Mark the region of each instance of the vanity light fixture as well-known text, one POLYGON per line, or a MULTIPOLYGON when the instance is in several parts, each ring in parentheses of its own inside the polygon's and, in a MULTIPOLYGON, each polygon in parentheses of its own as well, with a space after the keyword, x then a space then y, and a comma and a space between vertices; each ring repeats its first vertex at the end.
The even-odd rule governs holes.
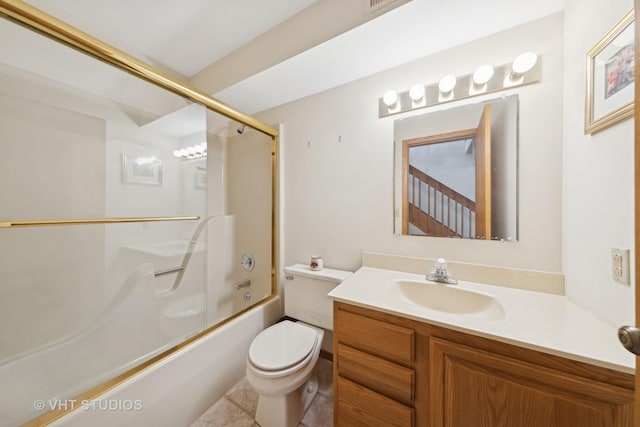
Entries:
POLYGON ((537 55, 533 52, 525 52, 518 56, 513 62, 512 67, 512 71, 513 77, 519 77, 526 73, 530 70, 536 65, 537 61, 537 55))
POLYGON ((473 74, 473 82, 478 86, 482 86, 486 84, 490 81, 494 74, 494 67, 488 64, 479 67, 473 74))
POLYGON ((192 160, 207 157, 207 142, 202 143, 179 149, 173 151, 173 155, 178 158, 184 160, 192 160))
POLYGON ((455 87, 457 82, 457 78, 454 75, 451 74, 444 76, 439 82, 438 86, 439 90, 442 94, 448 94, 453 91, 455 87))
POLYGON ((379 118, 454 101, 462 100, 476 96, 512 89, 541 81, 541 58, 535 52, 525 52, 517 57, 513 62, 497 66, 489 64, 480 66, 471 74, 457 76, 450 74, 443 77, 439 82, 425 85, 421 84, 415 84, 405 91, 398 92, 394 90, 387 91, 378 100, 379 118))

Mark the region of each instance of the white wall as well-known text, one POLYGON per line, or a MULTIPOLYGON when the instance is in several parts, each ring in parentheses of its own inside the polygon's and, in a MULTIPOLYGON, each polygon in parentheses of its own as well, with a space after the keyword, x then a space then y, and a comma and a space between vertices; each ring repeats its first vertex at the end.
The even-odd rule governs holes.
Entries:
MULTIPOLYGON (((284 147, 286 178, 284 185, 286 218, 285 229, 285 263, 306 262, 312 254, 323 254, 326 266, 350 269, 359 268, 362 250, 435 258, 442 257, 460 261, 561 272, 561 215, 563 16, 556 15, 467 44, 319 94, 263 112, 258 117, 269 123, 282 122, 288 135, 284 147), (461 75, 471 73, 483 63, 505 64, 527 49, 542 55, 542 82, 506 92, 520 94, 520 234, 518 243, 480 242, 393 235, 393 123, 399 116, 377 118, 378 99, 388 89, 404 90, 417 82, 432 83, 449 73, 461 75)), ((332 68, 340 64, 327 64, 332 68)))
POLYGON ((616 325, 633 323, 634 298, 632 289, 614 282, 610 276, 611 264, 611 247, 634 248, 633 142, 633 119, 628 120, 592 136, 584 134, 585 72, 585 55, 622 17, 632 6, 632 1, 609 2, 604 0, 567 0, 565 16, 565 60, 563 172, 564 187, 563 222, 564 247, 563 251, 566 291, 568 296, 584 307, 616 325))

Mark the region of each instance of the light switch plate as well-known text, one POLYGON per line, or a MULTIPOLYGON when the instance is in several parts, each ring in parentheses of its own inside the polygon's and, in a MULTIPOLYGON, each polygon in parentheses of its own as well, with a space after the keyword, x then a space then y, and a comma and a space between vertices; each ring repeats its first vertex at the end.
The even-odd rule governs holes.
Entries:
POLYGON ((625 285, 630 286, 630 250, 628 249, 612 248, 611 255, 612 278, 617 282, 625 285))

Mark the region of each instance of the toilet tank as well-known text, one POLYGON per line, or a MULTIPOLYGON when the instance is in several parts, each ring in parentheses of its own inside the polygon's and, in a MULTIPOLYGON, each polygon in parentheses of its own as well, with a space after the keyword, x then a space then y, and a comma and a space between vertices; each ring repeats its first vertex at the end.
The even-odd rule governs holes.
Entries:
POLYGON ((286 275, 284 283, 284 310, 286 315, 318 327, 329 330, 333 330, 333 314, 332 299, 326 295, 345 279, 353 273, 351 272, 327 268, 317 271, 311 270, 309 266, 304 264, 296 264, 284 268, 286 275))

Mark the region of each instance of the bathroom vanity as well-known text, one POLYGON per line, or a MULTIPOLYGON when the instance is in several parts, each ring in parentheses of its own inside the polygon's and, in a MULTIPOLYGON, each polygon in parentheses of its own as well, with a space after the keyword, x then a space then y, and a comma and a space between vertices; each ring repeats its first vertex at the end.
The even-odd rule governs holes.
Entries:
POLYGON ((471 312, 453 314, 423 307, 403 299, 393 288, 398 278, 419 280, 420 276, 386 270, 364 267, 329 294, 334 298, 334 412, 335 426, 461 426, 533 426, 548 427, 631 426, 633 401, 633 361, 616 342, 615 330, 566 301, 562 296, 469 283, 463 283, 461 288, 491 294, 504 308, 504 318, 479 316, 471 312))

